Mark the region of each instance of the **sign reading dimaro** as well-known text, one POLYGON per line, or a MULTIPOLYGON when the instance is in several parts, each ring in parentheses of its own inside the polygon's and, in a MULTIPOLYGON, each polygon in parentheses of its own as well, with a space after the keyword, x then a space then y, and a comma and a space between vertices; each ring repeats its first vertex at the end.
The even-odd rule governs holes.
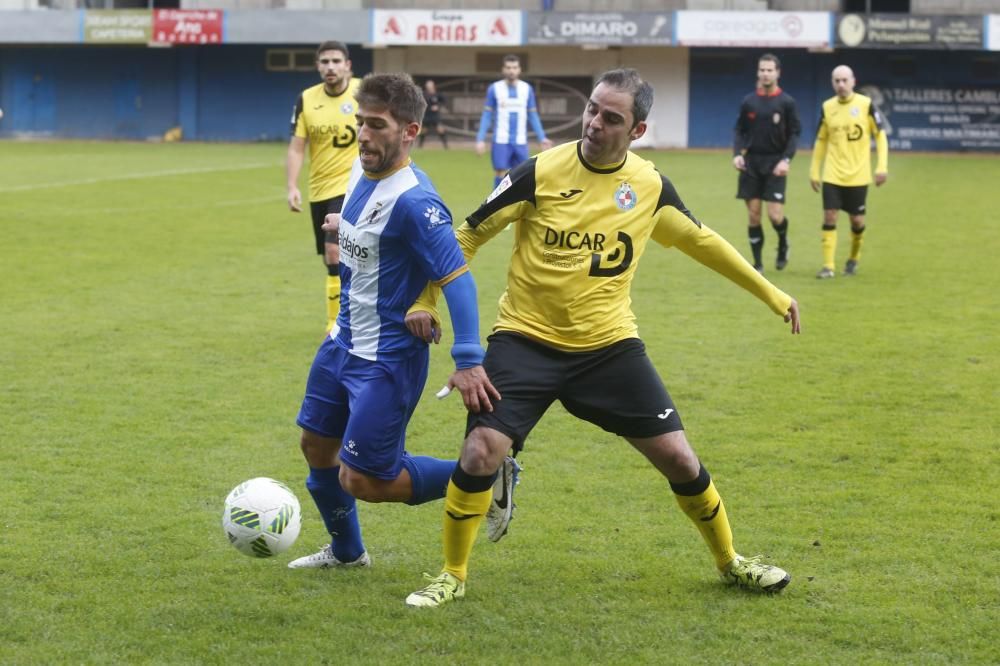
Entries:
POLYGON ((800 47, 805 48, 830 47, 831 18, 828 12, 735 11, 731 12, 696 11, 677 11, 676 16, 676 40, 679 45, 690 46, 800 47))
POLYGON ((979 50, 983 48, 983 20, 977 16, 916 16, 901 14, 877 14, 864 16, 853 13, 837 17, 836 47, 924 49, 960 49, 979 50))
POLYGON ((377 9, 372 11, 372 32, 370 43, 377 45, 417 45, 460 46, 521 45, 522 24, 520 11, 462 10, 383 10, 377 9))
POLYGON ((589 13, 557 12, 527 12, 525 38, 526 44, 537 45, 593 44, 606 45, 670 45, 672 41, 671 12, 589 13))

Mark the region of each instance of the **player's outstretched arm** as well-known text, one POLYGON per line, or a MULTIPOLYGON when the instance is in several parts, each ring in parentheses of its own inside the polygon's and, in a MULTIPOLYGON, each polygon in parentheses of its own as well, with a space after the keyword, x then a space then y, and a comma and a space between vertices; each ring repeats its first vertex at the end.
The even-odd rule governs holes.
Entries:
POLYGON ((465 272, 442 287, 452 319, 452 326, 455 332, 455 342, 451 351, 456 367, 447 384, 447 388, 458 388, 462 395, 463 401, 468 410, 477 413, 484 410, 488 412, 493 411, 491 400, 500 400, 500 394, 490 381, 482 365, 485 354, 479 340, 479 318, 476 297, 476 287, 471 273, 465 272))

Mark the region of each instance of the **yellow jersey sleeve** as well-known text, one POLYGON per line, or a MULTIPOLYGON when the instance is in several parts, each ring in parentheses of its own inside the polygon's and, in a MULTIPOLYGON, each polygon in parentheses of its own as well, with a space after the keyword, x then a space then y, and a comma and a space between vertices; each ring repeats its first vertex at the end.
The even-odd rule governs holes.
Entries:
POLYGON ((784 315, 791 304, 791 298, 764 278, 724 239, 706 226, 691 224, 691 219, 672 206, 660 209, 652 235, 652 239, 665 247, 675 247, 694 259, 717 272, 748 291, 766 304, 777 314, 784 315))
POLYGON ((827 151, 828 143, 828 132, 824 120, 823 109, 821 109, 812 156, 810 168, 810 181, 821 181, 821 168, 827 151))

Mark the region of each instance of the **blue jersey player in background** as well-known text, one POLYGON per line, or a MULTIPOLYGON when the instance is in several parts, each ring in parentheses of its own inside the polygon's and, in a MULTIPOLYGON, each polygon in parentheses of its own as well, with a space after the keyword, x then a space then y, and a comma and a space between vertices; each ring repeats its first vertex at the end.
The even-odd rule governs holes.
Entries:
POLYGON ((486 150, 485 139, 488 131, 493 131, 492 162, 495 171, 494 188, 499 184, 506 172, 528 159, 527 127, 529 122, 543 149, 551 148, 553 144, 545 135, 538 113, 534 88, 529 84, 520 80, 521 66, 517 55, 506 55, 503 60, 503 79, 496 81, 489 86, 476 140, 476 153, 482 155, 486 150))
MULTIPOLYGON (((297 422, 302 429, 301 448, 311 470, 306 483, 332 540, 320 552, 291 561, 289 568, 314 568, 368 566, 371 561, 363 542, 355 500, 420 503, 443 498, 457 462, 409 455, 404 449, 405 429, 426 383, 429 358, 428 339, 411 333, 422 329, 411 320, 430 317, 427 313, 406 314, 429 281, 443 288, 456 337, 451 351, 456 367, 447 385, 460 391, 468 409, 490 411, 499 395, 482 368, 484 352, 479 339, 476 287, 451 228, 452 217, 426 175, 412 164, 409 157, 426 106, 423 95, 406 74, 382 74, 365 76, 356 93, 359 158, 352 168, 342 213, 328 215, 323 229, 340 234, 341 303, 337 322, 315 355, 297 422)), ((437 327, 432 341, 440 339, 437 327)))

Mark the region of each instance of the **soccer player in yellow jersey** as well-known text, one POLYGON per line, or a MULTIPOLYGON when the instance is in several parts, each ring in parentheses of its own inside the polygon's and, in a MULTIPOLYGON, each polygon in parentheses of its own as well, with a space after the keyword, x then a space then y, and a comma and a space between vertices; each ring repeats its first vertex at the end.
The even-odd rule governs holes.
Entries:
POLYGON ((323 255, 327 270, 327 332, 331 330, 338 314, 340 297, 339 250, 336 235, 327 235, 321 228, 327 214, 340 212, 353 162, 357 156, 356 104, 354 94, 360 81, 353 77, 348 47, 340 41, 327 41, 319 45, 316 54, 317 68, 323 82, 304 90, 298 98, 291 119, 291 135, 286 158, 287 202, 291 212, 301 212, 302 197, 298 187, 298 179, 305 157, 305 146, 309 145, 309 199, 317 254, 323 255))
MULTIPOLYGON (((675 247, 751 292, 800 333, 799 309, 796 301, 766 280, 727 242, 696 219, 683 203, 672 185, 650 162, 629 151, 630 143, 643 135, 654 92, 633 68, 604 72, 590 96, 582 117, 582 140, 545 151, 516 167, 455 233, 467 257, 515 221, 513 257, 483 366, 502 399, 489 402, 465 401, 469 411, 466 439, 447 490, 443 531, 445 563, 442 573, 405 599, 409 606, 434 607, 464 596, 469 556, 482 518, 498 504, 510 506, 513 484, 507 482, 498 499, 492 485, 511 447, 516 452, 553 401, 559 400, 571 414, 623 437, 667 479, 683 512, 692 520, 709 547, 720 575, 728 582, 763 591, 780 591, 791 579, 783 569, 736 554, 726 510, 710 476, 686 439, 679 413, 645 351, 630 306, 630 288, 639 261, 650 240, 665 247, 675 247)), ((428 327, 422 334, 428 339, 435 333, 428 327)))
POLYGON ((821 184, 824 213, 822 232, 823 266, 817 274, 818 279, 834 278, 837 239, 836 224, 839 211, 843 210, 848 214, 852 231, 851 251, 844 270, 844 276, 855 276, 860 257, 865 227, 867 186, 872 182, 871 169, 871 140, 875 140, 877 159, 874 180, 877 187, 883 185, 888 179, 888 141, 880 113, 870 98, 854 91, 855 77, 850 67, 841 64, 832 71, 832 86, 837 95, 823 102, 811 164, 810 179, 813 190, 819 192, 821 184))

